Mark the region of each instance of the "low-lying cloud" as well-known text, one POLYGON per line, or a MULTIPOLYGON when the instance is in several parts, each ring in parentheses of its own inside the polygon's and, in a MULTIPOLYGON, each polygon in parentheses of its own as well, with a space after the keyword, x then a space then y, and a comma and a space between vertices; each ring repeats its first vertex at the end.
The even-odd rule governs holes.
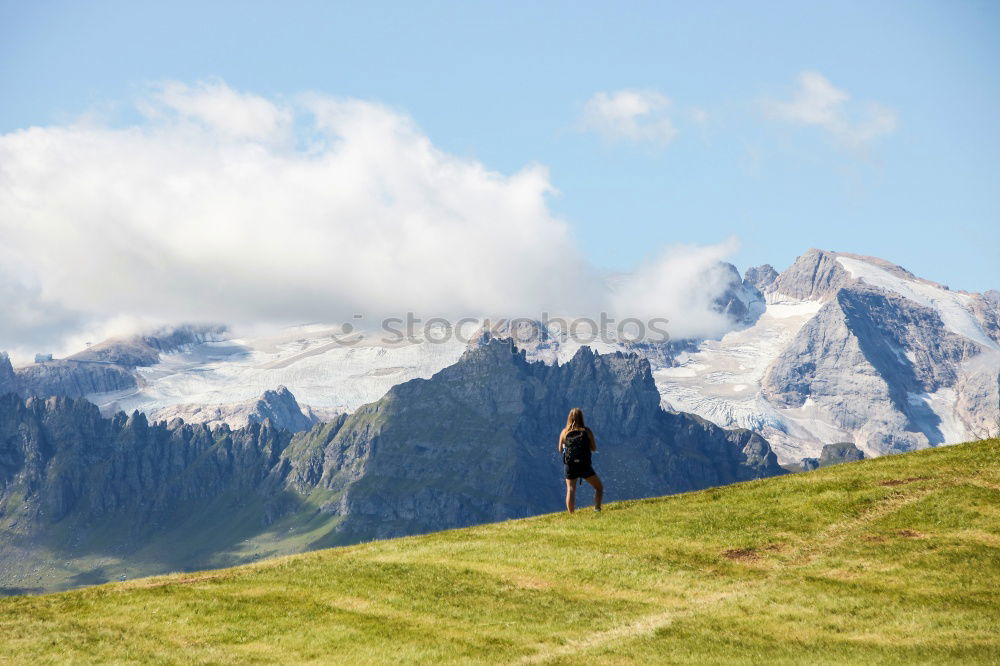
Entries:
POLYGON ((735 237, 717 245, 707 246, 669 246, 614 285, 612 298, 614 310, 642 320, 663 316, 663 313, 676 313, 669 325, 670 334, 676 338, 695 337, 718 334, 732 327, 732 322, 722 312, 707 306, 730 286, 731 274, 722 263, 739 248, 735 237))
POLYGON ((125 126, 88 119, 64 126, 33 127, 0 136, 0 293, 4 299, 0 346, 22 355, 34 350, 70 351, 86 340, 145 324, 206 321, 248 324, 344 320, 359 312, 375 318, 412 310, 429 315, 478 316, 499 313, 531 316, 542 311, 571 313, 650 308, 675 321, 698 321, 694 333, 715 334, 719 322, 705 315, 711 299, 679 297, 727 250, 702 252, 698 261, 667 254, 639 271, 627 298, 612 292, 574 243, 571 224, 550 212, 545 196, 554 191, 545 168, 534 164, 508 176, 437 149, 406 114, 377 103, 312 94, 277 101, 233 90, 220 81, 190 85, 168 82, 137 102, 142 121, 125 126))

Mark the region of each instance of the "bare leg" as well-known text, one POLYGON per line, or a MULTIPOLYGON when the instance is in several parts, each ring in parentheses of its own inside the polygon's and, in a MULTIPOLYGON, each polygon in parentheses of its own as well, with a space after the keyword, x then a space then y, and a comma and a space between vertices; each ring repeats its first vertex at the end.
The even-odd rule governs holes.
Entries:
POLYGON ((574 513, 575 507, 575 498, 577 479, 566 479, 567 492, 566 493, 566 505, 568 513, 574 513))
POLYGON ((596 474, 585 479, 595 490, 595 510, 600 510, 601 508, 603 496, 603 484, 600 478, 596 474))

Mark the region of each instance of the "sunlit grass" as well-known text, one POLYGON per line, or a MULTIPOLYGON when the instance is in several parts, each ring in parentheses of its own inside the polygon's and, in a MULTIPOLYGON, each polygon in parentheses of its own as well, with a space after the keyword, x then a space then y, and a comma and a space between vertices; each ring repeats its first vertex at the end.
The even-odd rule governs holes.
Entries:
POLYGON ((231 569, 149 578, 44 596, 0 599, 0 660, 28 663, 63 661, 226 663, 323 661, 344 663, 455 662, 577 662, 582 658, 599 663, 915 663, 957 661, 989 663, 1000 660, 998 584, 1000 574, 1000 440, 992 440, 827 468, 814 472, 657 499, 609 504, 603 513, 559 514, 297 555, 231 569))

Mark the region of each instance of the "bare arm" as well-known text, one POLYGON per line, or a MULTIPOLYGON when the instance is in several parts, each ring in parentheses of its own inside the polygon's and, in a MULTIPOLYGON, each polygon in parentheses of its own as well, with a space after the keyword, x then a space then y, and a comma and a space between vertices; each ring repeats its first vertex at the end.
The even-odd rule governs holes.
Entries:
POLYGON ((557 451, 561 453, 563 451, 564 445, 564 438, 565 434, 564 432, 560 434, 558 441, 557 447, 557 451))
POLYGON ((588 428, 588 433, 590 441, 590 448, 593 453, 597 451, 596 439, 592 432, 588 428))

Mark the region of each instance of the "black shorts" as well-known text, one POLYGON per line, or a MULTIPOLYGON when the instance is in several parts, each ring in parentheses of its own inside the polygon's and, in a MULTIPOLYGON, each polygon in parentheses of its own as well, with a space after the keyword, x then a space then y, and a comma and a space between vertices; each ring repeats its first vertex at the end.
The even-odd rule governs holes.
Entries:
POLYGON ((596 474, 591 464, 567 464, 565 467, 565 478, 569 480, 580 478, 588 478, 596 474))

